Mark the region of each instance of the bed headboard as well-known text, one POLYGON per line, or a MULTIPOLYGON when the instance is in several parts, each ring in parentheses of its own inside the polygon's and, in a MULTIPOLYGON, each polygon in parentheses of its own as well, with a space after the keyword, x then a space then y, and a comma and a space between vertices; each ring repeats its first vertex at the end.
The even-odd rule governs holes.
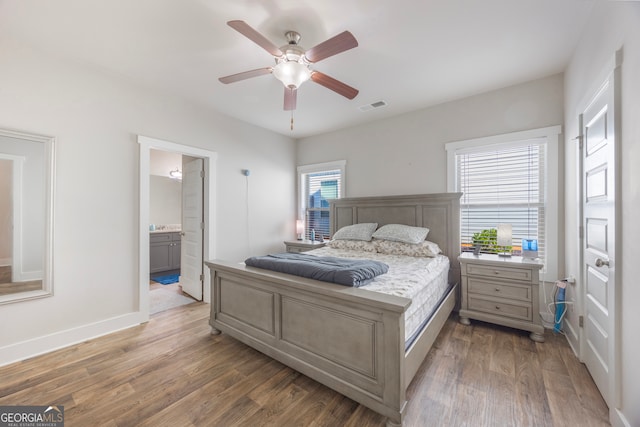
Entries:
POLYGON ((348 198, 337 199, 330 202, 331 232, 332 236, 341 227, 358 223, 375 222, 380 226, 394 223, 415 226, 426 227, 430 229, 427 240, 437 243, 445 255, 449 257, 451 265, 450 281, 459 282, 460 276, 459 263, 457 259, 460 253, 460 198, 463 193, 435 193, 434 194, 348 198))

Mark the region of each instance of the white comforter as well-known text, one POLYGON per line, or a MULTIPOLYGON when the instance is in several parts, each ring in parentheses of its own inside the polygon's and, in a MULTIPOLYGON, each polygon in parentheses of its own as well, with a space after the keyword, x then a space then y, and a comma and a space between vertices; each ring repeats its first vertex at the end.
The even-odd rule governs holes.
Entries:
POLYGON ((440 255, 434 258, 414 257, 399 255, 391 255, 369 252, 323 247, 305 253, 320 256, 331 256, 345 258, 370 259, 383 262, 389 266, 389 272, 377 277, 370 283, 360 288, 377 292, 409 298, 413 301, 405 314, 405 337, 409 340, 418 330, 426 319, 430 316, 448 287, 448 280, 449 260, 446 256, 440 255))

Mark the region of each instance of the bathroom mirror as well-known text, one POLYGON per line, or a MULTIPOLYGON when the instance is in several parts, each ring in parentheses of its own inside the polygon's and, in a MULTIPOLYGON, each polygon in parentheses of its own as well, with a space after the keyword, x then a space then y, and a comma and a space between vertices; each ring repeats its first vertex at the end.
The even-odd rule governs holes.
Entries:
POLYGON ((50 296, 53 294, 52 254, 53 240, 54 139, 55 138, 9 130, 0 129, 0 304, 50 296))

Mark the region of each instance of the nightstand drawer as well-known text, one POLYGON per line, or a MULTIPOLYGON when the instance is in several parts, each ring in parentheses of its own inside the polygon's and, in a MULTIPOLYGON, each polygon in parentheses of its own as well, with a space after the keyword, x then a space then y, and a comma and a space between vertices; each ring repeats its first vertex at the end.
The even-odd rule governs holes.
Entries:
POLYGON ((481 265, 468 263, 466 266, 466 275, 474 275, 499 278, 519 280, 524 280, 530 282, 532 278, 532 274, 531 269, 524 269, 504 267, 494 267, 487 265, 481 265))
POLYGON ((287 252, 292 253, 299 253, 307 251, 309 249, 293 246, 287 246, 286 249, 287 252))
POLYGON ((498 283, 472 277, 468 277, 467 281, 468 285, 468 292, 473 293, 523 301, 528 302, 532 301, 531 286, 514 284, 498 283))
POLYGON ((470 296, 468 302, 468 309, 511 318, 532 321, 532 309, 530 305, 519 305, 506 303, 501 301, 481 299, 470 296))

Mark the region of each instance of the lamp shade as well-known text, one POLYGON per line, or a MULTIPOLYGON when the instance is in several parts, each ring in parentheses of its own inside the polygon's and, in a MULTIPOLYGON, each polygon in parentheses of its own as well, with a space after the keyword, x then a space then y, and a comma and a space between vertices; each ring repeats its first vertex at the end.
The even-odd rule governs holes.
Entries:
POLYGON ((498 224, 497 229, 497 242, 496 242, 498 246, 512 246, 512 224, 498 224))
POLYGON ((302 235, 304 232, 304 221, 302 220, 296 220, 296 232, 298 235, 302 235))
POLYGON ((285 87, 296 89, 304 82, 310 79, 311 75, 311 72, 309 68, 303 64, 293 61, 282 61, 275 66, 273 70, 273 75, 284 84, 285 87))

